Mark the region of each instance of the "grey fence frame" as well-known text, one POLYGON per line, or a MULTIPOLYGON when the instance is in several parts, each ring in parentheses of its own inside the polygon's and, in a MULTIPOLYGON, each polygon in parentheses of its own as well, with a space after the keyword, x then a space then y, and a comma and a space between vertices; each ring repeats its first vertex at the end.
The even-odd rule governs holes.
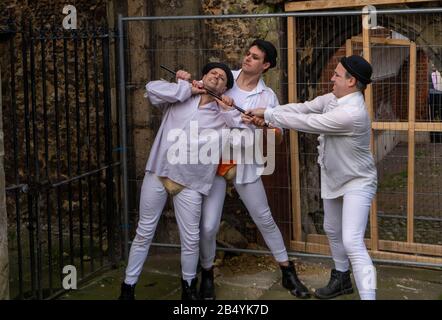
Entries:
MULTIPOLYGON (((124 226, 123 230, 123 256, 126 261, 128 258, 130 241, 128 231, 129 218, 128 213, 129 209, 128 188, 127 140, 126 109, 127 108, 126 99, 125 54, 124 23, 137 21, 180 20, 230 19, 271 18, 306 17, 353 15, 358 16, 370 14, 361 10, 344 11, 339 11, 292 12, 268 14, 250 14, 218 15, 164 16, 151 16, 125 17, 119 13, 118 18, 118 60, 119 88, 119 110, 121 131, 120 132, 121 159, 120 160, 123 170, 123 187, 122 191, 123 195, 123 222, 124 226)), ((442 8, 425 8, 423 9, 391 9, 377 10, 377 14, 409 14, 442 13, 442 8)), ((411 262, 396 260, 373 259, 373 261, 379 263, 403 265, 442 268, 442 264, 438 264, 421 262, 411 262)), ((217 250, 257 254, 264 254, 268 255, 272 252, 264 250, 230 249, 217 247, 217 250)), ((288 252, 290 256, 325 258, 331 258, 331 256, 306 253, 288 252)), ((174 248, 180 248, 179 245, 159 243, 153 243, 152 245, 156 246, 174 248)))

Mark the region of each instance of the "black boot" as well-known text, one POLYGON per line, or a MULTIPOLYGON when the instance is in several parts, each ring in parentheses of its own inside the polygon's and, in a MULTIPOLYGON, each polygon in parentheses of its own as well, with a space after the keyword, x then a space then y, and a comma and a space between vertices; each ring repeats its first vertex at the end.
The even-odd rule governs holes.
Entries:
POLYGON ((340 295, 349 294, 353 293, 353 289, 350 274, 350 270, 343 272, 338 271, 334 269, 331 272, 331 276, 329 282, 325 287, 317 289, 315 292, 315 296, 320 299, 330 299, 336 297, 340 295))
POLYGON ((123 282, 121 285, 121 291, 120 295, 119 300, 135 300, 135 294, 134 296, 135 288, 135 284, 133 285, 129 285, 123 282))
POLYGON ((201 281, 199 294, 202 300, 215 300, 215 289, 214 278, 213 265, 210 270, 205 270, 203 267, 201 270, 201 281))
POLYGON ((296 272, 295 267, 292 261, 289 261, 289 266, 285 267, 286 266, 280 266, 282 273, 282 284, 284 288, 290 290, 291 294, 299 298, 310 298, 310 292, 305 286, 298 278, 296 272))
POLYGON ((199 296, 197 290, 197 284, 198 278, 196 277, 192 279, 190 287, 186 280, 181 279, 182 287, 182 294, 181 299, 184 300, 199 300, 199 296))

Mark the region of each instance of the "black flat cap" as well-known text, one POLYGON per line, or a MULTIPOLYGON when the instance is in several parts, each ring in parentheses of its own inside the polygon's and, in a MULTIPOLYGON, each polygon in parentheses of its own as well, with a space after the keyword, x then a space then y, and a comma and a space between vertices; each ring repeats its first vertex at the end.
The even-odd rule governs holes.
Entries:
POLYGON ((250 46, 251 47, 256 45, 258 48, 265 52, 266 56, 265 62, 266 61, 270 63, 270 67, 268 68, 272 68, 276 66, 277 52, 276 48, 274 46, 271 42, 265 40, 259 39, 255 39, 250 46))
POLYGON ((356 55, 353 55, 348 57, 344 57, 339 61, 347 71, 354 77, 362 83, 366 85, 371 83, 372 68, 370 64, 366 60, 360 56, 356 55))
POLYGON ((202 72, 203 75, 207 74, 209 71, 215 68, 219 68, 223 70, 226 74, 227 78, 227 89, 229 89, 233 87, 234 81, 233 75, 230 69, 226 64, 218 62, 212 62, 208 63, 203 67, 202 72))

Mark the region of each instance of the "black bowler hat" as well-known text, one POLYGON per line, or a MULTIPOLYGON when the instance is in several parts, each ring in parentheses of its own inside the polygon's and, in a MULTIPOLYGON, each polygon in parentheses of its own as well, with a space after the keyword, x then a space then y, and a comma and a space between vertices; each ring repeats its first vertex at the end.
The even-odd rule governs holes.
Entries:
POLYGON ((229 89, 233 87, 234 80, 233 75, 230 69, 226 64, 218 62, 212 62, 208 63, 203 67, 202 72, 203 75, 207 74, 209 71, 215 68, 219 68, 223 70, 226 74, 227 78, 227 89, 229 89))
POLYGON ((274 46, 271 42, 265 40, 259 39, 255 39, 252 43, 249 48, 256 45, 258 48, 265 52, 266 57, 265 60, 266 61, 270 63, 270 65, 269 69, 274 67, 276 66, 277 52, 276 48, 274 46))
POLYGON ((356 55, 353 55, 348 57, 344 57, 339 61, 347 71, 354 77, 362 83, 366 85, 371 83, 372 68, 370 64, 366 60, 360 56, 356 55))

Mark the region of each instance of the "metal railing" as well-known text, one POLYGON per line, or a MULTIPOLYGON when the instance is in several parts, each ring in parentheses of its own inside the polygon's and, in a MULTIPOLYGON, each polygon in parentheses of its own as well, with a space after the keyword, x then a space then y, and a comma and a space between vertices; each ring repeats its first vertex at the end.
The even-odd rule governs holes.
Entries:
POLYGON ((7 207, 9 218, 10 270, 11 279, 10 284, 11 298, 26 299, 42 299, 51 297, 62 291, 63 269, 67 264, 78 268, 78 280, 84 279, 109 265, 115 259, 114 244, 118 230, 113 229, 118 204, 115 186, 120 163, 114 160, 113 152, 116 147, 113 138, 110 72, 110 39, 113 33, 105 27, 92 27, 87 29, 67 31, 56 28, 35 28, 24 22, 10 31, 14 34, 9 41, 9 85, 4 95, 5 133, 5 144, 9 151, 6 156, 7 207))

